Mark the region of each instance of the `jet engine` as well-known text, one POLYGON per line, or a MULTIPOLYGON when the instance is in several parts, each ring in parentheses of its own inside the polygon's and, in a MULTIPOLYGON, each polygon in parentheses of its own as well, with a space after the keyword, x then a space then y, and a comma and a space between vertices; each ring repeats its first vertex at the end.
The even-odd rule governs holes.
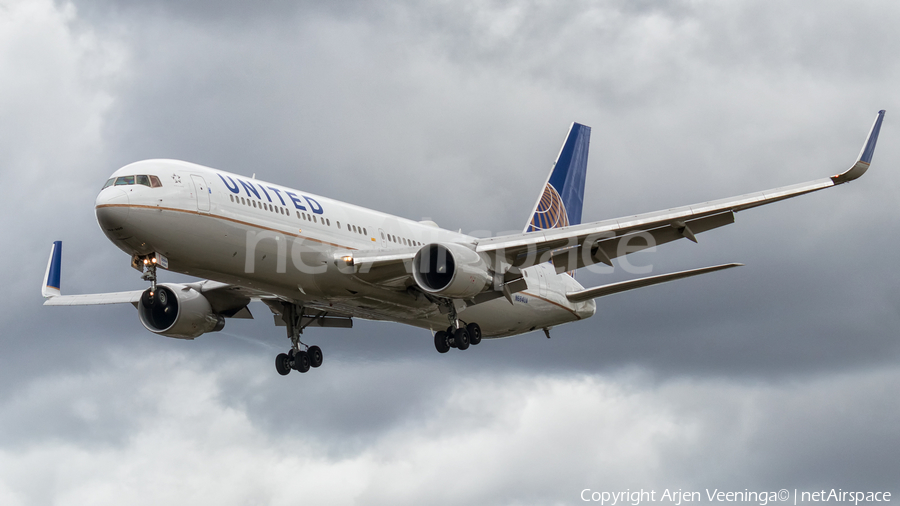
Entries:
POLYGON ((476 252, 462 244, 448 243, 434 243, 422 247, 416 254, 413 264, 413 272, 414 278, 419 288, 428 293, 445 297, 465 299, 473 297, 481 292, 493 279, 483 258, 476 252))
POLYGON ((137 307, 141 323, 151 332, 169 337, 184 339, 193 339, 205 333, 219 331, 224 327, 225 323, 223 316, 215 313, 207 299, 200 292, 193 288, 185 285, 167 283, 157 285, 155 293, 148 289, 142 295, 137 307))

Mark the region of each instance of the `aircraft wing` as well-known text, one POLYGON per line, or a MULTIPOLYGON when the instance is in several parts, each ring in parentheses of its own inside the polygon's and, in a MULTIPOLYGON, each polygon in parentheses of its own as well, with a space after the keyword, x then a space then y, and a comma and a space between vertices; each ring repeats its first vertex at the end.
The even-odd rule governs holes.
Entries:
POLYGON ((486 253, 494 258, 495 267, 504 262, 513 267, 525 267, 552 260, 558 273, 598 263, 611 264, 611 259, 660 244, 683 238, 696 242, 696 234, 735 222, 733 213, 835 186, 857 179, 864 174, 870 165, 885 111, 881 110, 878 114, 860 153, 855 162, 847 171, 837 175, 794 185, 708 202, 638 215, 561 228, 551 229, 479 240, 476 251, 486 253))
POLYGON ((408 280, 412 279, 412 262, 419 248, 415 247, 408 247, 388 250, 357 250, 347 254, 338 254, 334 260, 336 265, 345 273, 351 273, 365 282, 393 288, 405 289, 408 280))
MULTIPOLYGON (((130 303, 137 306, 145 289, 132 291, 70 295, 61 295, 60 290, 62 241, 55 241, 52 247, 42 286, 42 295, 45 299, 44 306, 73 306, 130 303)), ((223 316, 233 318, 253 318, 247 307, 252 298, 274 297, 269 294, 239 286, 208 280, 203 280, 198 282, 182 285, 196 290, 204 295, 215 312, 223 316)))
POLYGON ((92 294, 68 295, 58 295, 49 297, 45 300, 44 305, 53 306, 70 306, 93 305, 99 305, 125 303, 137 304, 140 300, 143 290, 130 291, 92 294))

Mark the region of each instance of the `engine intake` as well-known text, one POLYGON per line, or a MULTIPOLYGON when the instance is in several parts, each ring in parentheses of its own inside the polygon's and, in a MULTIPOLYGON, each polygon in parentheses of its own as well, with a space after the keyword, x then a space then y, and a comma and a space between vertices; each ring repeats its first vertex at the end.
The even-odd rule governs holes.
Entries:
POLYGON ((434 243, 422 247, 416 254, 413 264, 413 272, 414 278, 419 288, 426 292, 446 297, 463 299, 473 297, 482 291, 492 279, 485 262, 479 254, 462 244, 448 243, 434 243))
POLYGON ((154 294, 149 288, 142 294, 138 307, 138 311, 141 323, 151 332, 169 337, 184 339, 193 339, 205 333, 223 330, 225 323, 224 318, 213 311, 209 302, 200 292, 188 286, 175 284, 159 284, 154 294))

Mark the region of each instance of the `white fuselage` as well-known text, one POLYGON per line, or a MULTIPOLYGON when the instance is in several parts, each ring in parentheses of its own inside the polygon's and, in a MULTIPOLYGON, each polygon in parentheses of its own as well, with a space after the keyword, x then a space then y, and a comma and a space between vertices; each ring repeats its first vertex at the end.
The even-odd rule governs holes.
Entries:
MULTIPOLYGON (((343 269, 337 259, 358 250, 393 252, 414 251, 431 242, 476 244, 475 237, 438 228, 435 224, 417 222, 266 182, 175 160, 150 160, 132 163, 116 171, 111 177, 139 175, 156 176, 162 187, 152 187, 141 184, 113 184, 102 189, 96 200, 97 222, 110 240, 129 255, 163 254, 168 260, 168 270, 258 290, 309 306, 366 319, 394 321, 433 330, 447 328, 449 319, 431 302, 408 289, 409 277, 398 276, 395 285, 390 278, 376 282, 343 269)), ((485 337, 504 337, 590 317, 596 309, 593 301, 570 303, 564 293, 583 289, 570 275, 559 274, 547 263, 525 269, 528 289, 515 295, 513 304, 503 297, 466 308, 459 316, 461 320, 478 322, 485 337)))

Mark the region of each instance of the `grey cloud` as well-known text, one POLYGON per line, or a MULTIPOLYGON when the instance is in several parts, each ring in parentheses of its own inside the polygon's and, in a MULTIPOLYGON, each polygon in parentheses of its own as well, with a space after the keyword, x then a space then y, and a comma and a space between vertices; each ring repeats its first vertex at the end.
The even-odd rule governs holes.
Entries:
MULTIPOLYGON (((449 505, 465 501, 483 504, 534 503, 575 500, 582 489, 655 488, 762 490, 784 487, 804 489, 866 487, 889 490, 897 457, 878 448, 895 446, 896 406, 866 395, 874 390, 888 397, 896 394, 896 368, 877 369, 864 374, 809 378, 778 385, 716 379, 655 382, 639 371, 600 375, 478 373, 461 378, 447 363, 429 369, 435 381, 415 382, 416 368, 398 371, 395 362, 333 363, 331 373, 341 375, 336 385, 313 381, 290 389, 272 385, 268 378, 249 368, 255 360, 248 357, 224 358, 213 372, 192 353, 160 352, 126 363, 129 349, 122 347, 104 359, 106 373, 56 377, 47 385, 64 391, 77 384, 102 390, 126 382, 135 393, 126 413, 137 429, 120 444, 99 447, 93 442, 69 438, 55 445, 57 458, 51 460, 43 444, 3 448, 0 465, 24 479, 5 482, 6 488, 34 496, 36 466, 65 478, 41 492, 48 499, 96 493, 94 480, 78 480, 89 471, 103 473, 118 492, 109 501, 131 496, 151 503, 177 496, 182 488, 235 503, 248 495, 278 502, 288 493, 270 480, 287 472, 311 500, 383 504, 405 498, 449 505), (374 402, 411 394, 410 412, 389 424, 373 424, 371 431, 348 428, 343 441, 331 440, 339 435, 309 422, 312 399, 324 399, 323 410, 331 406, 338 388, 351 400, 358 390, 375 395, 333 421, 342 426, 355 417, 364 423, 374 402), (436 492, 433 481, 451 468, 463 485, 436 492), (281 418, 293 429, 272 431, 265 417, 281 418), (273 400, 259 405, 259 392, 274 393, 273 400), (235 388, 235 377, 242 376, 246 386, 235 388), (65 468, 75 458, 84 466, 65 468), (365 383, 382 385, 380 393, 365 383)), ((123 408, 119 397, 98 395, 87 408, 83 399, 72 403, 81 414, 123 408)), ((22 389, 21 418, 42 417, 38 389, 22 389)))
MULTIPOLYGON (((233 4, 80 2, 67 14, 48 7, 1 34, 15 41, 0 56, 5 83, 0 85, 0 165, 7 194, 0 201, 4 230, 16 239, 0 263, 0 337, 5 355, 0 373, 0 468, 0 498, 101 497, 100 490, 134 494, 156 504, 176 496, 179 488, 146 490, 132 479, 195 485, 207 501, 294 500, 280 479, 297 479, 327 491, 335 476, 357 478, 346 501, 378 505, 399 497, 428 498, 452 470, 468 485, 446 495, 445 502, 506 503, 574 502, 581 487, 750 486, 891 486, 897 442, 892 432, 898 317, 894 202, 898 189, 893 122, 897 9, 885 2, 854 6, 828 2, 773 5, 670 2, 421 4, 303 3, 233 4), (69 293, 134 289, 144 285, 93 223, 92 199, 110 171, 139 158, 174 157, 248 174, 415 219, 427 216, 452 229, 519 230, 572 120, 594 127, 584 218, 601 219, 697 202, 822 177, 847 168, 879 108, 889 112, 870 174, 851 185, 740 214, 735 225, 700 236, 700 244, 672 244, 634 260, 662 272, 732 261, 747 267, 598 300, 597 317, 554 329, 549 342, 539 333, 483 344, 464 353, 435 354, 426 331, 360 321, 353 330, 311 331, 307 338, 325 349, 326 366, 304 376, 276 377, 271 359, 288 344, 264 307, 253 307, 257 321, 228 323, 225 331, 185 343, 144 332, 132 308, 42 308, 37 291, 51 240, 65 240, 63 289, 69 293), (38 481, 53 461, 68 480, 44 490, 38 481)), ((629 277, 621 268, 612 274, 578 273, 586 287, 629 277)))

